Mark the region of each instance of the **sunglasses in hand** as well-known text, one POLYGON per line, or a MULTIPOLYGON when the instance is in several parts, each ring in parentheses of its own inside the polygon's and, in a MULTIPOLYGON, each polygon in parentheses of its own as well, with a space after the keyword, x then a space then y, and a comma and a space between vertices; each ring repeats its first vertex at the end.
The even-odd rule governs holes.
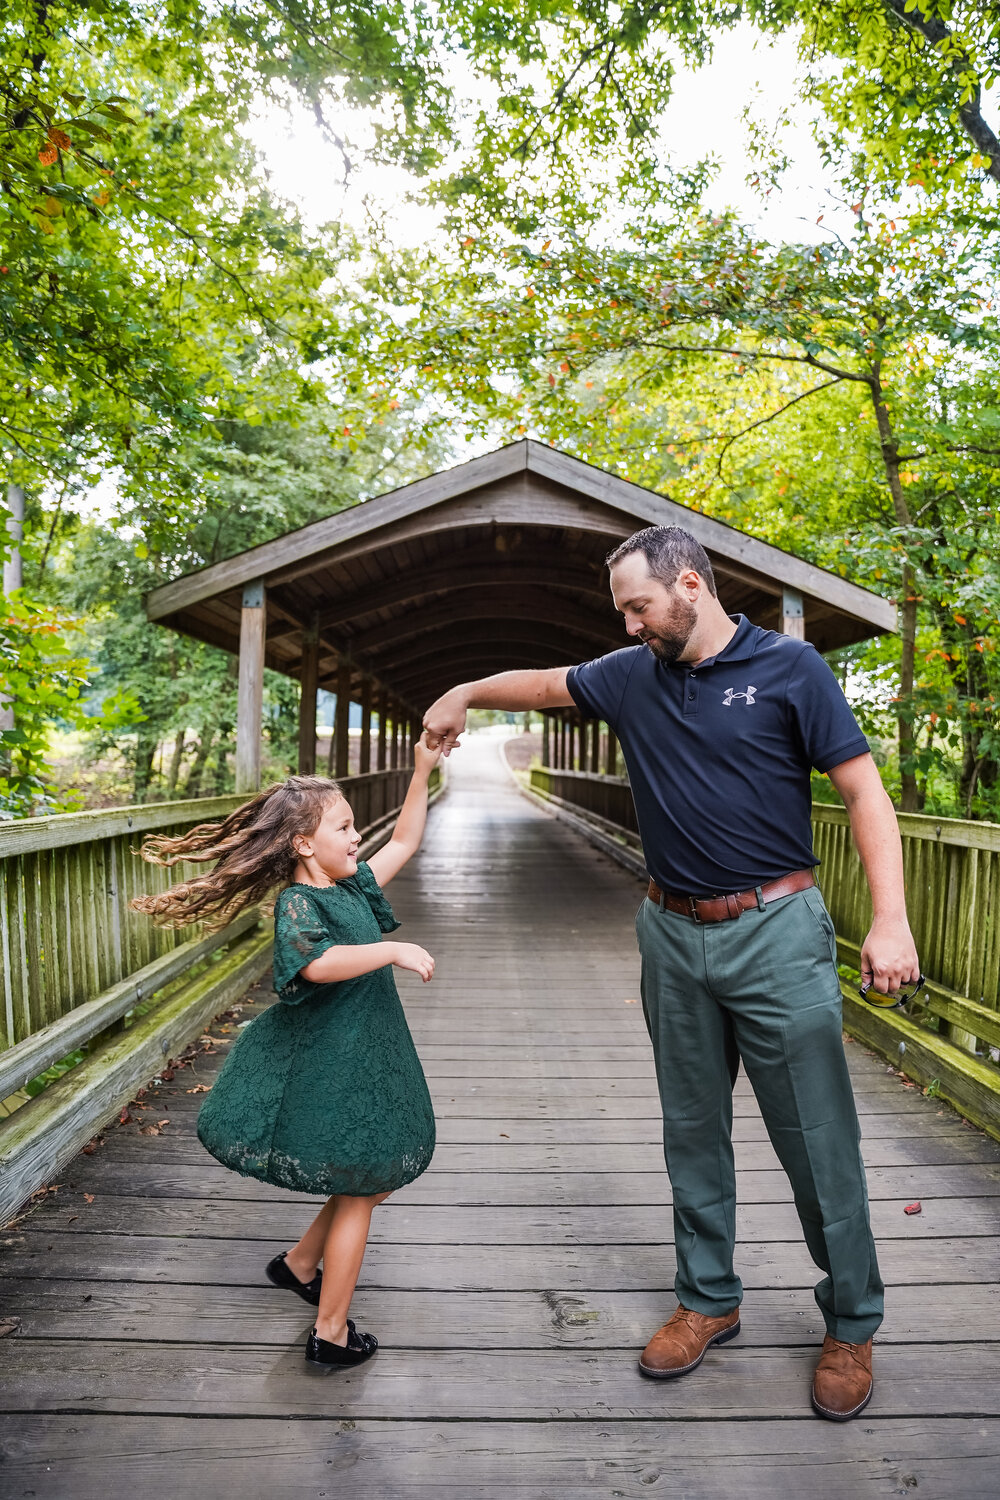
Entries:
POLYGON ((861 984, 859 988, 859 996, 869 1004, 878 1008, 901 1008, 913 1000, 925 984, 925 975, 921 972, 910 990, 893 995, 880 992, 872 989, 873 979, 869 979, 861 984))

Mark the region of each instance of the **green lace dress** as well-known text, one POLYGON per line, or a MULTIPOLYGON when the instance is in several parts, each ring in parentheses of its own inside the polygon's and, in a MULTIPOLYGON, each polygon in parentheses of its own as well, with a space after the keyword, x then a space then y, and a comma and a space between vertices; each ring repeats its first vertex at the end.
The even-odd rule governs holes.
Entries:
POLYGON ((198 1136, 213 1157, 241 1174, 301 1192, 368 1196, 398 1188, 418 1177, 429 1166, 435 1143, 435 1121, 426 1082, 396 989, 391 965, 350 980, 321 984, 304 979, 299 971, 334 944, 368 944, 400 926, 368 865, 362 861, 355 875, 324 888, 295 884, 282 891, 275 909, 274 983, 280 1001, 258 1016, 239 1036, 199 1114, 198 1136))

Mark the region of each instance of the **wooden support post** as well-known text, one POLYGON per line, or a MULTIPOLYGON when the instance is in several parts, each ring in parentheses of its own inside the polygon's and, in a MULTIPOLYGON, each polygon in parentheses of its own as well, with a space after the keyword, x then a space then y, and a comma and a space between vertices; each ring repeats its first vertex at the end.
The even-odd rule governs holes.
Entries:
POLYGON ((606 755, 605 768, 606 774, 612 776, 617 775, 617 738, 610 725, 607 725, 606 755))
POLYGON ((239 657, 235 786, 238 794, 257 792, 260 786, 263 675, 265 646, 266 618, 265 586, 261 578, 246 585, 243 591, 239 657))
POLYGON ((600 721, 596 720, 592 723, 591 736, 591 746, 589 768, 591 773, 598 774, 600 769, 600 752, 601 726, 600 721))
POLYGON ((549 714, 543 712, 542 719, 542 736, 541 759, 542 765, 546 766, 550 765, 550 731, 551 726, 549 714))
POLYGON ((561 717, 560 730, 560 770, 571 769, 570 758, 570 723, 568 715, 564 713, 561 717))
POLYGON ((298 755, 298 773, 304 775, 314 775, 316 770, 316 727, 319 651, 318 619, 314 617, 312 624, 303 630, 300 687, 298 755))
POLYGON ((363 681, 361 699, 361 731, 359 773, 363 775, 369 773, 371 769, 371 729, 373 686, 370 678, 366 677, 363 681))
POLYGON ((801 640, 805 639, 804 604, 802 593, 787 586, 782 589, 782 624, 781 629, 783 633, 801 640))
POLYGON ((338 667, 337 686, 337 695, 333 741, 334 745, 334 777, 338 780, 348 777, 349 771, 349 735, 351 666, 349 662, 342 659, 338 667))
POLYGON ((387 749, 387 722, 389 698, 387 691, 384 686, 379 689, 378 704, 378 731, 377 754, 377 770, 381 772, 387 769, 388 762, 387 749))

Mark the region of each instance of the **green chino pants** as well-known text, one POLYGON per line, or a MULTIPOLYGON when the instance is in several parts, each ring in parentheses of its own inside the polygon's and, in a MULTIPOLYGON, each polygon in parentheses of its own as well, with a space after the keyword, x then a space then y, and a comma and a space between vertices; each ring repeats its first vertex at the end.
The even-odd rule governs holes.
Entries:
POLYGON ((819 890, 816 886, 718 924, 700 924, 645 899, 635 919, 642 963, 641 996, 654 1053, 664 1124, 664 1152, 672 1190, 677 1270, 674 1289, 681 1305, 708 1316, 721 1315, 740 1303, 743 1289, 733 1265, 736 1225, 736 1188, 732 1140, 732 1087, 741 1058, 774 1148, 789 1179, 809 1253, 824 1275, 814 1291, 830 1335, 857 1344, 873 1335, 882 1320, 883 1292, 869 1220, 866 1179, 860 1152, 860 1131, 842 1038, 842 1004, 836 968, 834 930, 819 890))

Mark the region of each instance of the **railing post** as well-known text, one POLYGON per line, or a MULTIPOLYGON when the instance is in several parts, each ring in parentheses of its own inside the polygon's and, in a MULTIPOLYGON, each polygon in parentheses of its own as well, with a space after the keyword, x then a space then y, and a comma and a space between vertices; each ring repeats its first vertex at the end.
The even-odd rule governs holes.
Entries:
POLYGON ((541 760, 543 765, 547 766, 551 764, 550 759, 550 716, 547 712, 542 714, 542 747, 541 760))
POLYGON ((601 725, 599 720, 595 720, 592 725, 591 740, 590 771, 598 775, 600 768, 600 736, 601 725))
POLYGON ((371 769, 371 726, 373 686, 370 677, 365 677, 362 684, 361 699, 361 731, 359 773, 363 775, 369 773, 371 769))
POLYGON ((266 600, 263 579, 258 579, 246 585, 243 591, 239 659, 235 784, 237 793, 252 793, 260 789, 262 706, 266 621, 266 600))
POLYGON ((301 775, 315 775, 316 765, 316 719, 318 680, 319 642, 318 617, 314 616, 310 625, 302 631, 302 660, 300 678, 299 728, 298 747, 298 770, 301 775))
POLYGON ((399 709, 397 701, 393 698, 390 705, 391 717, 390 760, 390 767, 393 771, 399 768, 399 709))

